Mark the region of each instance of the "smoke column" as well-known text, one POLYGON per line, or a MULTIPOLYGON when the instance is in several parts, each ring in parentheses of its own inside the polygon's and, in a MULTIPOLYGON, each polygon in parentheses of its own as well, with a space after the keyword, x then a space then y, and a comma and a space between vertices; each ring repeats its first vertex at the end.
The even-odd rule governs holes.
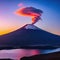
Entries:
POLYGON ((34 8, 35 7, 25 7, 20 9, 19 8, 16 12, 16 14, 17 14, 21 16, 28 16, 32 17, 32 24, 34 24, 38 21, 41 20, 41 16, 43 12, 42 10, 34 8))

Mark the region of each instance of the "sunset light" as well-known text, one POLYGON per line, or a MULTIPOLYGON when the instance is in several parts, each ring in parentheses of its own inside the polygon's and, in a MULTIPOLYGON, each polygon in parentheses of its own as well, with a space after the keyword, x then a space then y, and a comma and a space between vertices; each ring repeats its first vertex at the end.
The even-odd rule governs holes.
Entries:
POLYGON ((60 20, 58 19, 60 19, 59 15, 60 17, 59 10, 60 12, 59 7, 59 5, 54 2, 53 4, 49 3, 50 4, 46 5, 45 1, 44 4, 42 0, 40 4, 40 1, 39 4, 36 0, 36 3, 34 0, 34 4, 30 4, 33 2, 29 2, 25 1, 24 2, 21 0, 22 1, 12 2, 2 2, 4 1, 0 2, 1 3, 0 8, 0 35, 8 33, 13 31, 19 28, 24 25, 29 23, 30 22, 31 24, 31 20, 33 24, 34 19, 38 18, 35 16, 37 16, 40 18, 39 21, 42 17, 42 21, 37 22, 35 25, 42 29, 43 29, 54 34, 60 35, 60 28, 58 27, 60 27, 59 23, 60 25, 60 20), (31 10, 28 11, 30 12, 26 11, 27 12, 30 14, 24 14, 23 15, 22 10, 24 10, 25 7, 33 7, 37 9, 41 9, 43 12, 42 16, 40 17, 39 17, 40 15, 36 13, 33 12, 33 14, 31 10), (56 6, 57 4, 57 8, 56 10, 56 6), (21 12, 20 10, 21 8, 21 12))

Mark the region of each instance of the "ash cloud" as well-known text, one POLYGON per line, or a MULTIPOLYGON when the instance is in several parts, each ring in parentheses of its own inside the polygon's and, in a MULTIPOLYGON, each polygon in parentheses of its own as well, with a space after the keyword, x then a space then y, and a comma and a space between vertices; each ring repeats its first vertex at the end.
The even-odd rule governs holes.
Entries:
POLYGON ((16 14, 20 14, 18 15, 22 16, 20 15, 24 16, 28 16, 32 17, 32 24, 34 24, 38 21, 41 20, 41 16, 43 12, 42 10, 32 7, 25 7, 23 8, 22 8, 16 11, 16 14))

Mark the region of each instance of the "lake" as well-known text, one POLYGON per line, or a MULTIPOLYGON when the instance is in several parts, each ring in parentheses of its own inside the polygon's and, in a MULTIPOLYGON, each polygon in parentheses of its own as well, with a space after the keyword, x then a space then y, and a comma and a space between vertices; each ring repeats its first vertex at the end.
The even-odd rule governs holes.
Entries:
POLYGON ((40 54, 45 54, 54 52, 59 51, 60 51, 60 48, 56 48, 58 49, 49 50, 45 50, 35 49, 17 49, 5 50, 0 50, 0 59, 3 58, 10 58, 15 60, 19 60, 21 58, 25 56, 30 56, 40 54))

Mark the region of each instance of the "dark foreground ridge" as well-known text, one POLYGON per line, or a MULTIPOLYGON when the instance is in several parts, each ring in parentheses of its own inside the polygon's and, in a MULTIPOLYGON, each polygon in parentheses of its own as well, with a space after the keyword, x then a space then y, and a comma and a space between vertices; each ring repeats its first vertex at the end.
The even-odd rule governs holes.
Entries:
POLYGON ((54 48, 60 48, 60 36, 50 33, 39 28, 35 26, 30 24, 30 25, 28 24, 26 25, 19 29, 8 34, 1 36, 0 37, 0 49, 9 49, 10 46, 10 49, 17 48, 36 48, 41 49, 39 48, 44 49, 42 48, 46 49, 44 48, 48 49, 49 47, 49 49, 54 48), (29 26, 26 30, 26 26, 27 26, 29 25, 29 26), (31 29, 31 27, 34 27, 34 29, 31 29))
POLYGON ((60 60, 60 52, 56 52, 54 53, 45 54, 37 55, 28 57, 24 57, 20 59, 22 60, 60 60))

